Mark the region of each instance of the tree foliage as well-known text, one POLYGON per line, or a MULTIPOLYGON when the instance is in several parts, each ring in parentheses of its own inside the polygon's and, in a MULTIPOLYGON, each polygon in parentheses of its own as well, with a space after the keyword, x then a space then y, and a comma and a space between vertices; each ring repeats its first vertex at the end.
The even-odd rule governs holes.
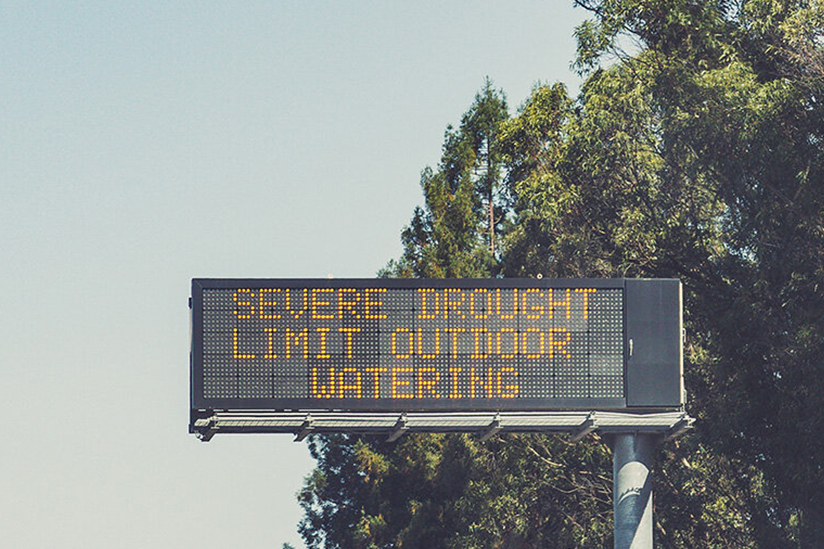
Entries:
MULTIPOLYGON (((404 255, 385 269, 384 276, 462 277, 466 276, 677 277, 685 283, 687 409, 699 420, 695 432, 663 445, 655 474, 656 536, 660 548, 824 547, 824 471, 817 457, 824 449, 824 261, 824 4, 819 0, 577 0, 594 17, 575 31, 579 47, 575 65, 587 77, 578 98, 570 98, 562 85, 537 86, 516 115, 509 117, 504 96, 487 81, 456 129, 447 129, 439 168, 422 172, 425 203, 402 234, 404 255)), ((309 547, 605 547, 611 543, 610 453, 596 437, 573 446, 557 436, 506 435, 482 444, 470 436, 407 436, 394 444, 358 437, 317 437, 310 446, 319 463, 300 496, 306 513, 301 529, 309 547)))
POLYGON ((496 272, 499 255, 495 244, 504 227, 506 196, 502 183, 502 154, 499 139, 499 126, 509 117, 504 93, 494 89, 491 81, 487 79, 481 92, 477 94, 471 108, 463 115, 459 128, 447 127, 441 160, 437 171, 427 168, 421 174, 421 186, 424 194, 425 208, 416 208, 410 225, 402 232, 401 239, 404 246, 403 256, 397 261, 390 262, 384 276, 446 278, 487 276, 496 272))

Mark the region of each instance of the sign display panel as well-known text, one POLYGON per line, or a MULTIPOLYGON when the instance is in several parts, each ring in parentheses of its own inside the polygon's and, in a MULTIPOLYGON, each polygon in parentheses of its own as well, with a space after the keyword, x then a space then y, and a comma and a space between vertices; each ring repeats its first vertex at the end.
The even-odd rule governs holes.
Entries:
POLYGON ((360 280, 230 280, 194 279, 192 293, 193 324, 192 345, 192 409, 425 411, 619 409, 628 407, 627 360, 630 352, 627 335, 627 286, 624 279, 585 280, 492 279, 488 280, 360 280))

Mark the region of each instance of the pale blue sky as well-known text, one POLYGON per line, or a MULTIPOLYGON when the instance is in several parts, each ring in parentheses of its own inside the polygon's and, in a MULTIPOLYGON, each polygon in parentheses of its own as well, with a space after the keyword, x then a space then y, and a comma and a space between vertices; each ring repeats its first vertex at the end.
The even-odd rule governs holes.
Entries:
POLYGON ((579 80, 568 68, 574 52, 573 29, 587 14, 567 0, 495 2, 148 2, 144 3, 6 2, 0 5, 0 421, 0 525, 4 547, 39 548, 279 549, 284 541, 302 547, 295 525, 301 514, 294 496, 312 465, 306 446, 285 435, 219 436, 206 445, 188 434, 188 295, 192 277, 369 277, 401 251, 398 235, 420 201, 420 169, 438 162, 445 125, 458 122, 487 75, 507 93, 512 112, 525 100, 534 83, 563 81, 574 88, 579 80))

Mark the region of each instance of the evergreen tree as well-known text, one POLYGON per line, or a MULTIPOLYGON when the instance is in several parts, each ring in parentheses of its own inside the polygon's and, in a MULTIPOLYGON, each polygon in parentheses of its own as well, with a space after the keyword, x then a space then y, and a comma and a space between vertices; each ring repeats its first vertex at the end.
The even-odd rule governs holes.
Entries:
MULTIPOLYGON (((576 31, 579 47, 576 65, 587 78, 578 99, 569 99, 562 85, 538 86, 516 116, 507 119, 504 97, 487 83, 456 129, 447 129, 441 163, 421 175, 425 201, 403 233, 404 254, 383 272, 388 276, 626 276, 679 277, 685 286, 687 409, 699 420, 695 432, 664 445, 655 474, 657 546, 667 548, 824 547, 824 471, 816 458, 824 449, 819 433, 824 423, 824 108, 824 3, 811 0, 577 0, 595 16, 576 31), (635 38, 638 50, 630 55, 620 50, 620 36, 635 38)), ((315 437, 310 447, 319 464, 300 495, 306 514, 301 529, 309 547, 580 547, 604 547, 611 543, 610 453, 596 437, 571 446, 561 436, 503 435, 481 444, 472 436, 416 435, 391 443, 360 437, 315 437)))
POLYGON ((381 275, 385 276, 445 278, 490 276, 498 270, 498 255, 495 244, 503 228, 506 199, 503 189, 503 171, 499 141, 500 126, 508 117, 506 100, 503 92, 494 90, 491 80, 487 79, 468 111, 462 117, 460 126, 456 129, 448 126, 445 135, 441 160, 437 172, 427 167, 420 176, 425 203, 425 208, 416 208, 410 224, 401 235, 404 251, 400 260, 391 262, 381 275))

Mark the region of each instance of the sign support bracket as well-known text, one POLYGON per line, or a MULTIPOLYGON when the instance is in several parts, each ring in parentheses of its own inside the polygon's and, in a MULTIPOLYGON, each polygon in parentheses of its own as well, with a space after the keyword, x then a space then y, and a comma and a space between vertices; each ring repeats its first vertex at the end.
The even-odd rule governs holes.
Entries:
POLYGON ((406 414, 402 414, 398 419, 389 436, 387 439, 387 442, 393 442, 398 439, 408 431, 407 420, 406 414))
POLYGON ((596 416, 596 412, 591 412, 586 419, 581 425, 577 431, 573 433, 570 439, 571 442, 578 442, 597 429, 596 416))
POLYGON ((480 442, 484 442, 492 437, 498 433, 502 430, 501 422, 501 418, 500 414, 496 414, 494 418, 487 429, 482 433, 480 438, 480 442))
POLYGON ((296 435, 294 441, 297 442, 303 441, 306 437, 314 431, 314 420, 311 415, 312 414, 307 414, 302 424, 300 429, 296 435))

